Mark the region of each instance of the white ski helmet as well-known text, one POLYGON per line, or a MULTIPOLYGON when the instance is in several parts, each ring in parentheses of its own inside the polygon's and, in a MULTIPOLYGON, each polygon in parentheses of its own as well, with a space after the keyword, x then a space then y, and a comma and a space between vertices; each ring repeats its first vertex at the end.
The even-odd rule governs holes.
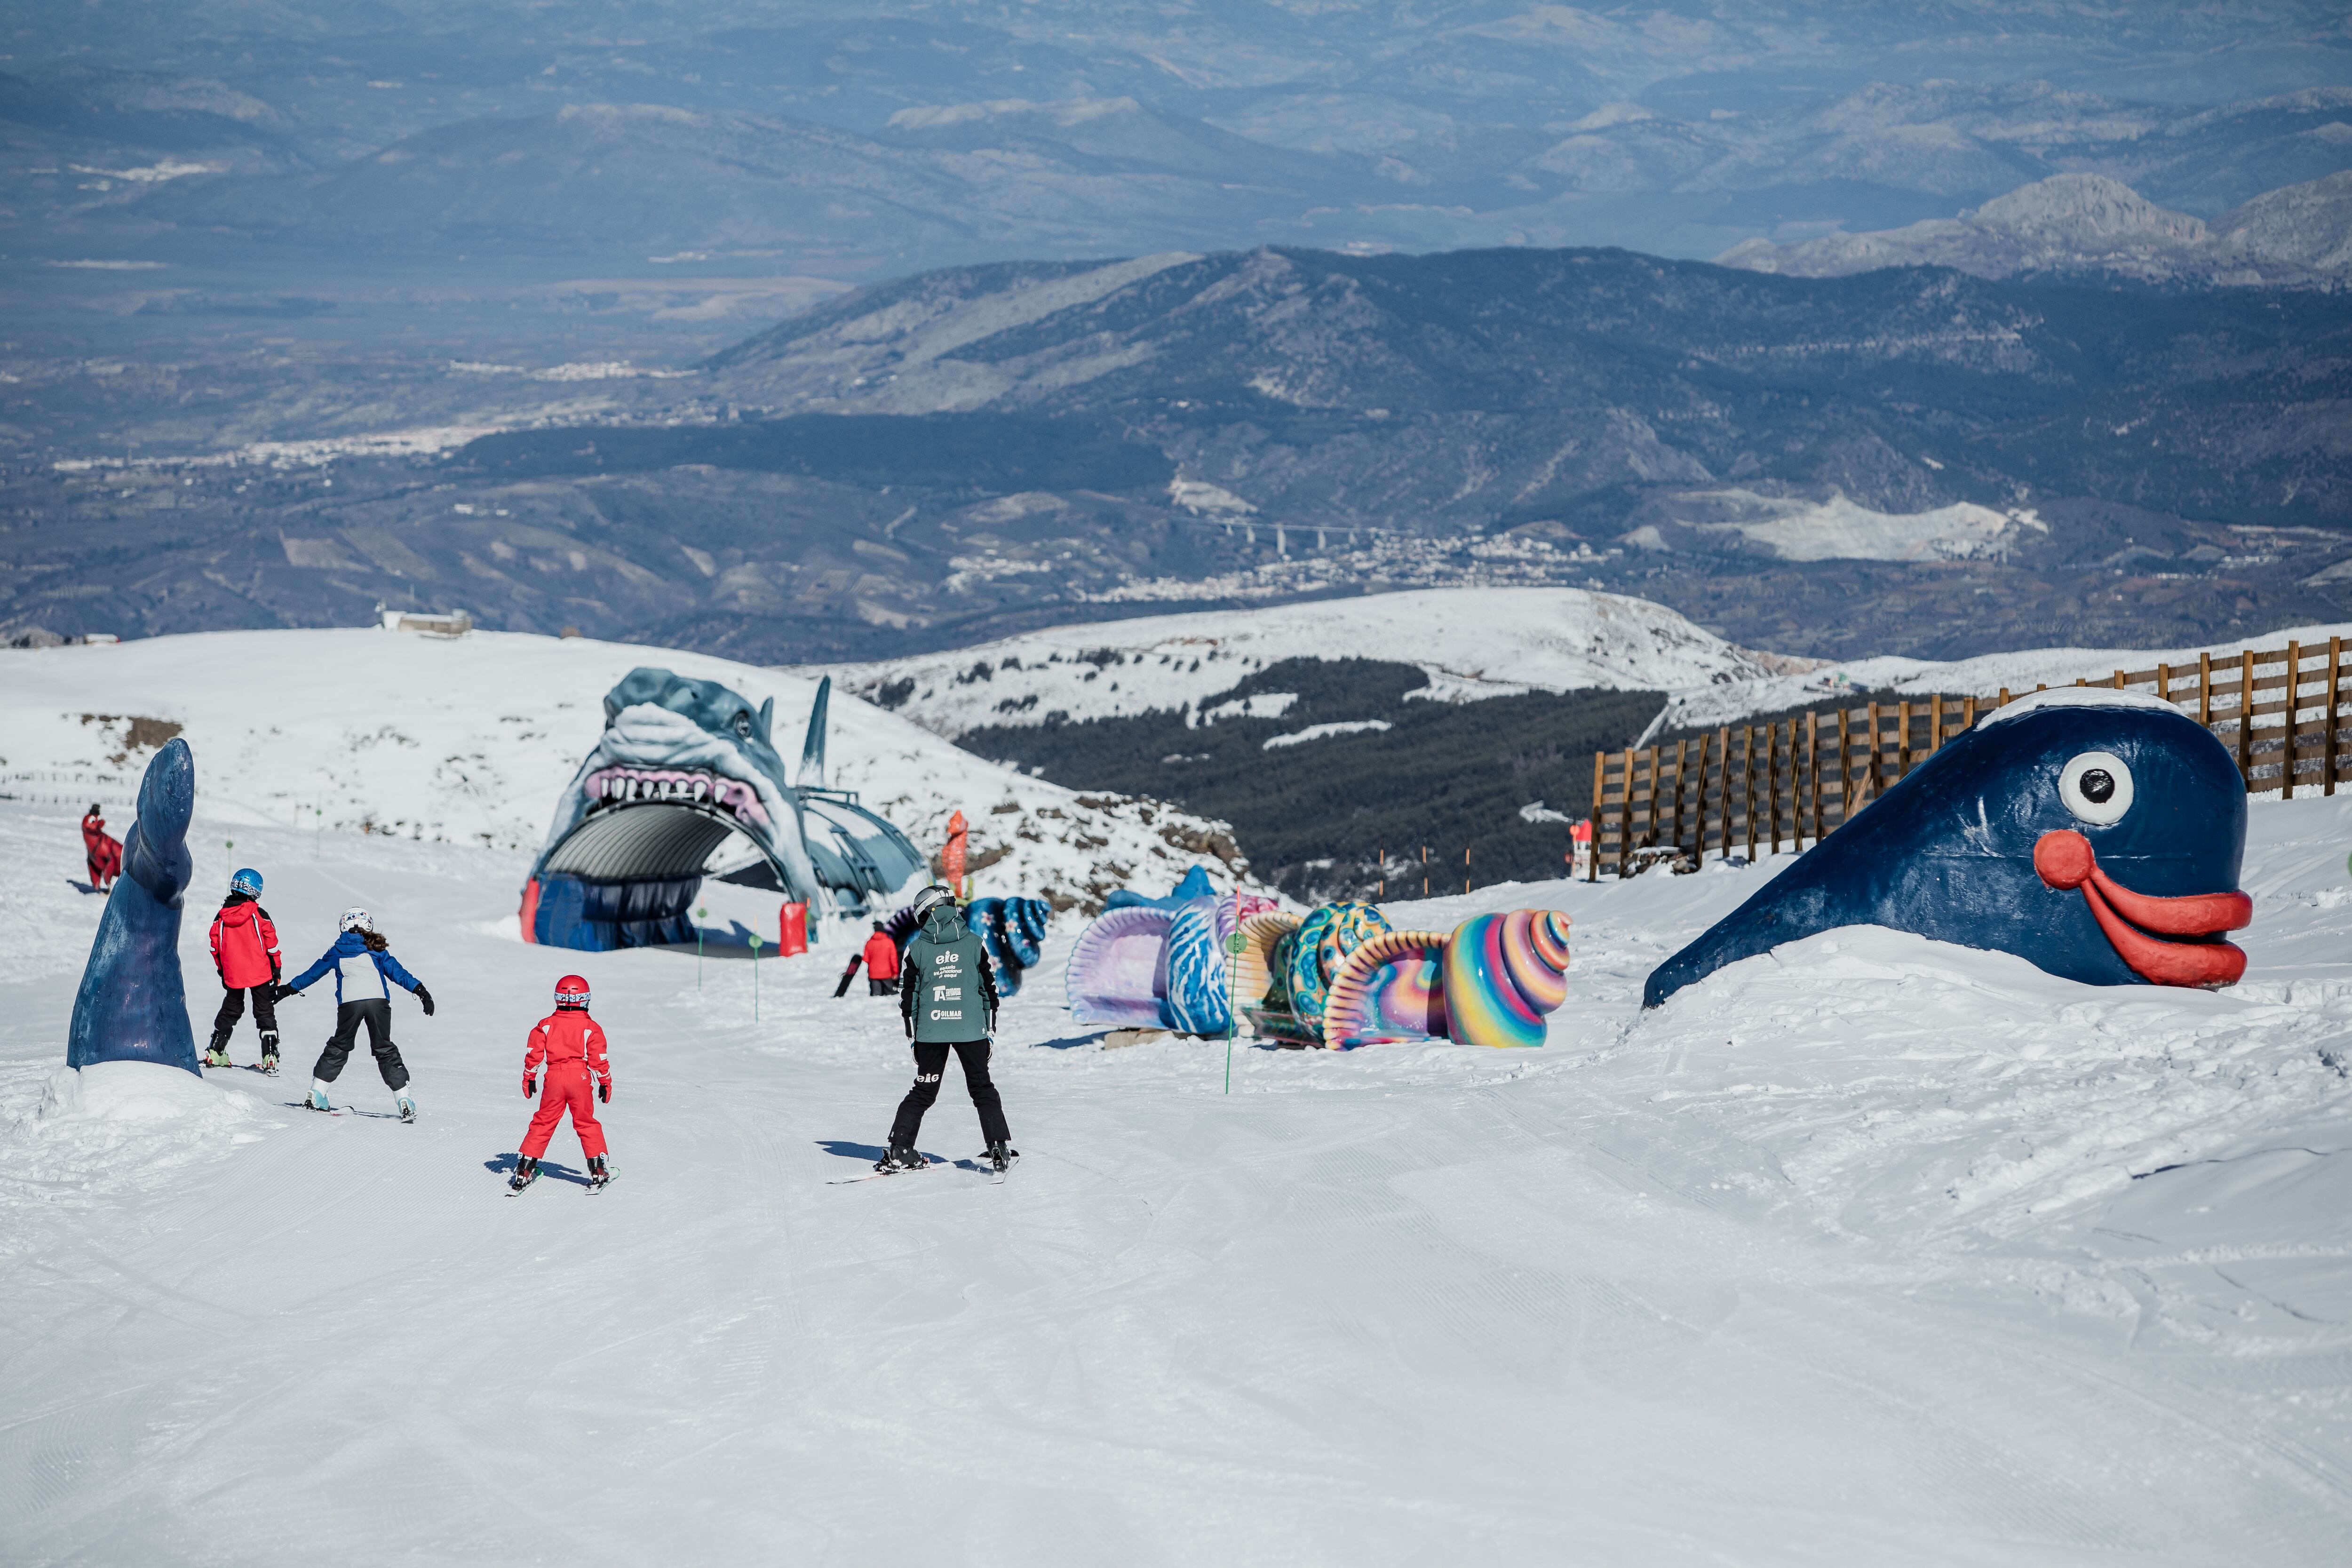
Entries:
POLYGON ((355 931, 373 933, 375 930, 372 918, 364 908, 353 907, 344 910, 340 919, 339 931, 345 933, 355 931))

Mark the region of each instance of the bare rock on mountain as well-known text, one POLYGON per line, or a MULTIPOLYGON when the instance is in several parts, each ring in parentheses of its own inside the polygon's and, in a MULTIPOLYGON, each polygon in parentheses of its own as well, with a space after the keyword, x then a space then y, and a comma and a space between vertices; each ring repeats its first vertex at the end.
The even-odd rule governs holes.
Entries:
POLYGON ((2352 173, 2257 196, 2211 226, 2191 215, 2163 208, 2116 180, 2100 174, 2067 174, 2032 182, 1952 219, 1931 220, 1882 232, 1833 235, 1788 247, 1752 238, 1721 256, 1722 265, 1790 276, 1824 278, 1904 266, 1943 266, 1990 279, 2028 275, 2107 274, 2158 283, 2187 281, 2231 284, 2323 282, 2352 276, 2352 173))
POLYGON ((2248 202, 2218 220, 2213 228, 2221 245, 2242 253, 2258 265, 2294 265, 2320 275, 2352 276, 2352 170, 2274 191, 2248 202))

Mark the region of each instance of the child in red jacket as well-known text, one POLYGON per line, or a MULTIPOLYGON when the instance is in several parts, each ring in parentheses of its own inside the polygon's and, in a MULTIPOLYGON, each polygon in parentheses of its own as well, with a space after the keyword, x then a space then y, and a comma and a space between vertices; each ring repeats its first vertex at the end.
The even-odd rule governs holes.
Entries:
POLYGON ((274 1076, 278 1071, 279 1037, 274 1010, 276 988, 283 972, 278 935, 268 911, 257 901, 264 885, 260 873, 251 868, 241 868, 234 874, 229 893, 210 928, 211 951, 226 995, 216 1015, 204 1065, 215 1068, 232 1066, 227 1045, 243 1014, 248 992, 263 1054, 259 1070, 274 1076))
POLYGON ((81 828, 85 842, 90 889, 94 891, 105 892, 120 876, 121 844, 105 831, 106 825, 100 805, 94 802, 82 820, 81 828))
POLYGON ((611 1180, 604 1134, 593 1110, 593 1100, 611 1100, 612 1079, 604 1031, 587 1013, 592 994, 585 978, 568 974, 558 982, 555 993, 556 1011, 535 1026, 529 1037, 522 1082, 526 1099, 536 1092, 535 1076, 544 1064, 546 1089, 523 1141, 509 1191, 518 1193, 536 1179, 542 1156, 567 1109, 588 1163, 591 1192, 601 1191, 611 1180), (590 1087, 592 1076, 597 1088, 592 1100, 590 1087))

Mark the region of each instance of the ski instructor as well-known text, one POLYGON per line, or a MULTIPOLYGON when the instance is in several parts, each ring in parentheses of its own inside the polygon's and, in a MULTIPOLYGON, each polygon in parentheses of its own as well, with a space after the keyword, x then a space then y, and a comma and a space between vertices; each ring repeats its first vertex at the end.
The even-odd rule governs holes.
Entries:
POLYGON ((950 889, 935 883, 919 893, 912 909, 919 928, 901 958, 900 1011, 915 1056, 916 1080, 898 1109, 886 1155, 875 1167, 883 1173, 922 1168, 928 1162, 914 1148, 924 1114, 936 1100, 950 1053, 960 1059, 968 1090, 979 1117, 991 1166, 1003 1173, 1015 1158, 999 1092, 990 1078, 989 1066, 998 998, 992 971, 980 938, 969 930, 950 889))

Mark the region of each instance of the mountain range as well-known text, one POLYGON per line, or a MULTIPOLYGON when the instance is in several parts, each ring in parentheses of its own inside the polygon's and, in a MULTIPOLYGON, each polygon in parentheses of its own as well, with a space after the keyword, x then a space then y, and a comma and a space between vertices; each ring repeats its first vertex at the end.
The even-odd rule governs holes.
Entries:
POLYGON ((1806 279, 1598 249, 1366 256, 1265 247, 1250 251, 946 268, 854 291, 660 378, 583 367, 554 380, 479 364, 438 372, 495 417, 302 444, 13 462, 1 476, 0 630, 151 632, 224 626, 347 624, 389 605, 465 605, 489 626, 644 638, 767 661, 861 659, 958 647, 1075 618, 1463 584, 1599 587, 1665 603, 1733 642, 1817 657, 1953 657, 2013 646, 2217 641, 2252 625, 2342 617, 2347 320, 2336 295, 2305 289, 2167 291, 1988 279, 1933 267, 1806 279))
POLYGON ((2162 208, 2119 182, 2098 174, 2060 174, 2028 184, 1952 219, 1927 220, 1889 231, 1834 235, 1785 246, 1757 238, 1744 242, 1718 258, 1726 265, 1791 276, 1840 276, 1898 266, 1943 266, 1981 277, 2106 275, 2167 284, 2222 285, 2270 284, 2340 286, 2352 276, 2352 170, 2266 193, 2207 223, 2189 214, 2162 208))

